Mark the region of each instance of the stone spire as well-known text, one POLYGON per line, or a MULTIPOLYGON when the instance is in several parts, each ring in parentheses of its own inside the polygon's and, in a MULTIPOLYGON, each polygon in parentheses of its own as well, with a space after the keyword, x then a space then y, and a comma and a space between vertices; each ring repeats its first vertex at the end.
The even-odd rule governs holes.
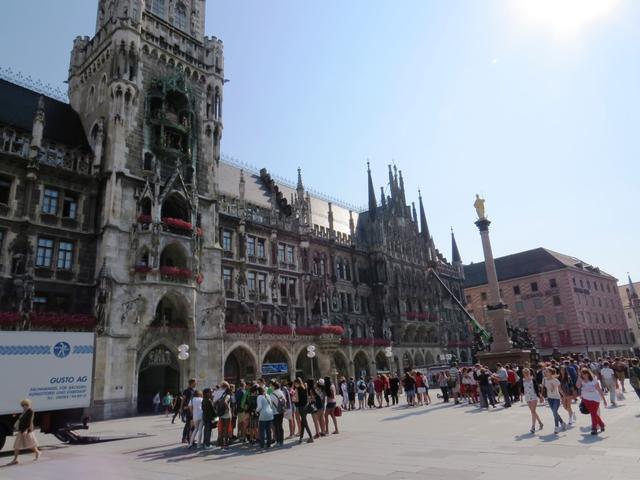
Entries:
POLYGON ((461 257, 459 251, 455 237, 453 230, 452 228, 451 230, 452 246, 452 262, 454 265, 458 263, 462 263, 461 257))
POLYGON ((390 164, 388 165, 389 173, 389 188, 391 201, 390 202, 392 208, 394 203, 395 197, 394 178, 393 174, 392 165, 390 164))
POLYGON ((419 189, 419 201, 420 223, 420 230, 421 234, 425 240, 425 241, 429 242, 431 237, 429 231, 424 208, 421 193, 419 189))
POLYGON ((386 198, 384 192, 384 187, 381 186, 380 188, 381 198, 381 205, 384 211, 385 208, 386 210, 386 198))
POLYGON ((405 192, 404 183, 401 169, 399 172, 399 191, 401 207, 404 213, 406 203, 406 199, 405 192))
POLYGON ((303 181, 302 183, 301 169, 302 168, 298 167, 297 172, 297 186, 296 190, 297 190, 299 196, 303 195, 304 190, 303 181))
POLYGON ((632 281, 629 273, 627 271, 628 275, 628 279, 629 289, 628 287, 630 299, 638 298, 638 294, 632 281))
POLYGON ((415 202, 412 202, 412 213, 413 221, 416 225, 416 227, 418 223, 418 219, 416 209, 415 202))
POLYGON ((377 203, 371 175, 370 164, 368 160, 367 163, 368 185, 368 199, 369 217, 372 221, 376 219, 377 207, 377 203))

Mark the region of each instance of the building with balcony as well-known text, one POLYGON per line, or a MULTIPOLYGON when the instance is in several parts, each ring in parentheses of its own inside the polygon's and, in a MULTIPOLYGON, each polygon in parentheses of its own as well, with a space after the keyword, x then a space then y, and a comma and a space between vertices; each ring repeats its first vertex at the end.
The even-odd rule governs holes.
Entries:
MULTIPOLYGON (((574 257, 562 254, 543 248, 539 248, 495 259, 502 300, 510 307, 514 327, 527 328, 539 351, 544 357, 558 352, 567 353, 586 353, 593 357, 605 355, 620 355, 628 353, 633 343, 627 328, 615 278, 596 267, 574 257)), ((487 284, 484 262, 465 266, 465 295, 469 312, 482 324, 486 324, 487 284)))

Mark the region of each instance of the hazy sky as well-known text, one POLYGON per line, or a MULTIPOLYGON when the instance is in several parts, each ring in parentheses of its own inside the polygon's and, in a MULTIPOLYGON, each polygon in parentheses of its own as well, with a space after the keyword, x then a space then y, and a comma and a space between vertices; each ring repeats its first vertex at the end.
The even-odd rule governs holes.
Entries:
MULTIPOLYGON (((305 184, 356 205, 367 205, 366 158, 370 159, 377 189, 387 178, 387 165, 393 160, 404 173, 409 200, 417 200, 417 188, 422 189, 430 227, 438 248, 450 257, 449 227, 454 228, 464 262, 483 260, 472 204, 476 191, 485 196, 495 257, 541 246, 576 256, 626 281, 626 271, 640 281, 640 260, 636 243, 640 228, 637 211, 640 173, 640 3, 629 0, 459 0, 322 0, 208 0, 206 34, 221 37, 225 44, 225 74, 231 81, 225 87, 223 152, 288 178, 295 178, 296 167, 302 167, 305 184)), ((96 0, 2 0, 0 64, 64 88, 73 37, 94 34, 96 0)))

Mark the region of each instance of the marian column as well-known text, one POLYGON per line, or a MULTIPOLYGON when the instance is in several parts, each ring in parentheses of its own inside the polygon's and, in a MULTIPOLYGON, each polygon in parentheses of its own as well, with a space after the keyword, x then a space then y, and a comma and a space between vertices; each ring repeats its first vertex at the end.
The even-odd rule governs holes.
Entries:
POLYGON ((488 316, 493 340, 491 346, 491 353, 505 352, 512 349, 512 345, 507 330, 507 322, 510 318, 510 312, 507 307, 502 301, 498 282, 496 269, 491 246, 489 234, 489 226, 491 222, 486 217, 484 203, 486 202, 476 194, 476 199, 474 205, 479 219, 475 223, 479 230, 482 242, 489 293, 488 295, 489 303, 487 304, 488 316))

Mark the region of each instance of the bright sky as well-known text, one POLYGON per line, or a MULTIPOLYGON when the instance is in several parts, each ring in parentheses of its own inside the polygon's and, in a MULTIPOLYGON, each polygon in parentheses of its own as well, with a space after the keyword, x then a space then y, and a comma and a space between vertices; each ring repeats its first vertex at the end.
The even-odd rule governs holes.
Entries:
MULTIPOLYGON (((454 228, 464 262, 483 260, 472 204, 476 191, 485 197, 495 257, 542 246, 579 257, 626 281, 626 271, 640 281, 640 260, 636 243, 640 230, 637 212, 640 172, 640 3, 632 0, 428 0, 315 0, 208 0, 206 33, 224 39, 226 76, 231 80, 225 87, 223 152, 293 180, 300 165, 306 184, 356 205, 367 205, 366 158, 370 159, 377 187, 387 180, 387 165, 393 160, 404 173, 409 199, 417 201, 417 188, 422 189, 430 227, 438 248, 450 257, 449 227, 454 228)), ((94 34, 96 0, 2 0, 0 64, 59 86, 65 80, 74 36, 94 34)))

